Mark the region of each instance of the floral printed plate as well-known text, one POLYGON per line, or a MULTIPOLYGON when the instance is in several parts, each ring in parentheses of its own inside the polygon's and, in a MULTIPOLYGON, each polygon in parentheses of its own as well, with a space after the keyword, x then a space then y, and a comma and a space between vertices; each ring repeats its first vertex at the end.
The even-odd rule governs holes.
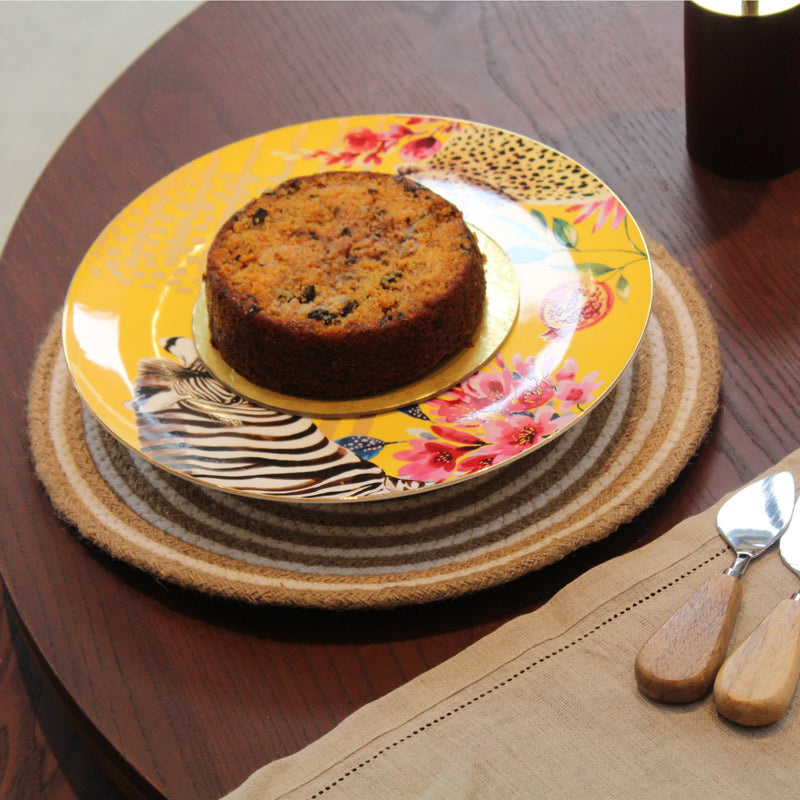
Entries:
POLYGON ((501 129, 462 120, 389 114, 337 118, 296 125, 242 140, 197 159, 160 180, 117 215, 95 241, 75 273, 66 300, 62 334, 65 356, 75 385, 88 408, 126 445, 165 469, 212 488, 263 498, 310 502, 383 499, 439 488, 495 469, 542 446, 589 412, 611 389, 636 352, 649 318, 653 289, 651 264, 642 233, 622 203, 597 177, 570 158, 542 144, 501 129), (218 381, 198 356, 192 333, 193 306, 201 286, 207 249, 218 228, 241 204, 290 177, 323 171, 364 169, 399 174, 421 182, 460 207, 467 221, 501 247, 517 274, 519 311, 510 331, 491 360, 459 384, 427 400, 380 413, 332 416, 288 412, 253 403, 218 381))

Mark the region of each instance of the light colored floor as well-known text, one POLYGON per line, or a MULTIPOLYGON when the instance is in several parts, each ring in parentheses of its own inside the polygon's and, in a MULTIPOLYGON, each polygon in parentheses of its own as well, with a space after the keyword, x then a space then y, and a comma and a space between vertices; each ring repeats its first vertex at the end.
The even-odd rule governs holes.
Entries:
POLYGON ((0 247, 4 244, 20 209, 42 170, 68 133, 105 89, 143 52, 164 33, 199 4, 195 0, 0 0, 0 29, 4 35, 0 51, 0 227, 0 247))

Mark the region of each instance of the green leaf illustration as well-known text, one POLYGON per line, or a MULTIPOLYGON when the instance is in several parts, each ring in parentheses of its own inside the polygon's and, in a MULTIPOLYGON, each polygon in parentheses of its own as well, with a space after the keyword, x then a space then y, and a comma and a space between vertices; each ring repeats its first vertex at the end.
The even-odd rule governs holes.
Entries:
POLYGON ((556 217, 553 221, 553 234, 560 243, 569 248, 575 248, 578 240, 578 235, 576 230, 572 224, 565 220, 556 217))
POLYGON ((546 230, 547 228, 547 222, 545 216, 541 212, 536 209, 531 209, 529 212, 531 217, 543 228, 546 230))
POLYGON ((575 265, 577 269, 584 271, 590 272, 593 276, 598 277, 613 272, 613 269, 603 264, 595 262, 583 262, 575 265))
POLYGON ((627 300, 629 298, 631 289, 630 282, 626 279, 624 275, 620 275, 615 287, 616 294, 623 300, 627 300))

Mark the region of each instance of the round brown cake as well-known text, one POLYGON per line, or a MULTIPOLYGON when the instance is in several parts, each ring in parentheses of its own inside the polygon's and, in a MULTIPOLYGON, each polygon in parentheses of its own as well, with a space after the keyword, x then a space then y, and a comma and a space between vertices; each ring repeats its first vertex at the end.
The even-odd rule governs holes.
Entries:
POLYGON ((322 399, 347 399, 386 392, 418 379, 446 357, 469 345, 483 314, 485 292, 484 259, 458 208, 419 184, 387 174, 367 172, 329 172, 288 180, 236 212, 219 231, 209 251, 205 279, 210 340, 225 362, 245 378, 266 389, 285 394, 322 399))

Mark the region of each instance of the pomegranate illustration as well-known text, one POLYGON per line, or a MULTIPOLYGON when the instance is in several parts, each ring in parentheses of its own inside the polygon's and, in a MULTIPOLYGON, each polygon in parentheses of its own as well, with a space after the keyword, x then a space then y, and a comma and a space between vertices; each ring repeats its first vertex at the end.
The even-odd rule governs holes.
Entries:
POLYGON ((540 310, 540 315, 548 330, 541 336, 546 339, 555 339, 592 326, 604 318, 611 310, 614 300, 614 293, 607 283, 584 279, 576 279, 559 284, 549 291, 543 299, 540 310))

